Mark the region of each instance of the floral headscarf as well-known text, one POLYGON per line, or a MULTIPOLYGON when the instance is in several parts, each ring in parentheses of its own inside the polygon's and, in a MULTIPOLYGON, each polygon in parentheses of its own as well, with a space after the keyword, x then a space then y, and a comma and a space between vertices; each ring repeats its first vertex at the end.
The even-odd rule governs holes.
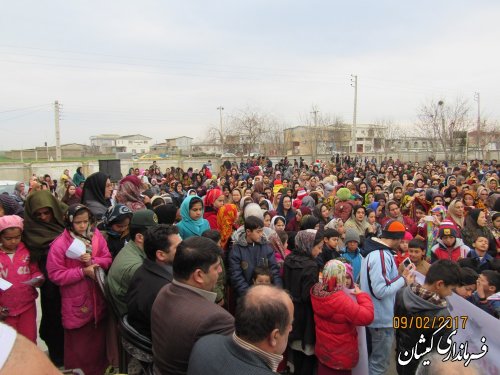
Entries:
POLYGON ((224 250, 235 228, 234 226, 238 219, 238 212, 236 204, 225 204, 218 210, 217 217, 217 223, 221 236, 221 246, 224 250))
POLYGON ((345 287, 347 282, 346 274, 347 272, 345 263, 335 259, 327 262, 324 267, 322 275, 323 277, 322 283, 324 291, 331 293, 341 290, 345 287))

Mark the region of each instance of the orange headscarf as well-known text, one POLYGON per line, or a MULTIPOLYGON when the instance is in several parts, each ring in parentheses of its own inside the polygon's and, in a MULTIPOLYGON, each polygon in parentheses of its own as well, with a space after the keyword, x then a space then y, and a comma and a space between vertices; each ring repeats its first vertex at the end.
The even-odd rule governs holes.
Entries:
POLYGON ((238 211, 236 205, 232 204, 225 204, 218 210, 217 217, 217 223, 221 236, 221 247, 225 250, 228 242, 235 228, 234 224, 238 221, 238 211))

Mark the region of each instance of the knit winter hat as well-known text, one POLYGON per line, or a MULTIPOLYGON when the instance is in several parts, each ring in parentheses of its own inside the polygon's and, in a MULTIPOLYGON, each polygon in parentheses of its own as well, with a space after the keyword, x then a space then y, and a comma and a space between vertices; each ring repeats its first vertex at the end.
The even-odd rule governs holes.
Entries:
POLYGON ((413 235, 410 232, 406 231, 405 232, 405 233, 403 237, 403 240, 406 241, 411 241, 413 239, 413 235))
POLYGON ((21 229, 22 232, 23 228, 23 219, 16 215, 5 215, 7 216, 0 217, 0 233, 6 229, 11 228, 17 228, 21 229))
POLYGON ((441 238, 444 236, 451 236, 456 238, 457 237, 457 233, 456 229, 452 223, 448 221, 445 221, 440 224, 438 237, 441 238))
POLYGON ((348 228, 346 231, 345 237, 344 241, 346 244, 351 241, 356 241, 359 245, 360 241, 360 237, 358 233, 355 229, 351 228, 348 228))
POLYGON ((341 188, 337 191, 336 196, 342 201, 346 201, 350 199, 351 195, 351 193, 349 189, 342 187, 344 188, 341 188))
POLYGON ((383 228, 381 238, 394 239, 403 239, 404 235, 405 235, 406 229, 404 225, 398 221, 394 220, 389 220, 385 225, 383 228))
POLYGON ((307 195, 307 191, 306 193, 305 189, 302 188, 297 191, 297 198, 300 198, 298 199, 305 197, 307 195))

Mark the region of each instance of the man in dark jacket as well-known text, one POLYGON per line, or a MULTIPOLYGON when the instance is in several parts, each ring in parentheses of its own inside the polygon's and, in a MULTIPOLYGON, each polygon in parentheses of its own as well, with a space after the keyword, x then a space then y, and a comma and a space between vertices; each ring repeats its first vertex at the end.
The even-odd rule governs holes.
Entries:
POLYGON ((194 347, 189 362, 188 375, 258 375, 275 374, 278 366, 283 358, 282 353, 285 351, 293 317, 293 304, 288 294, 284 291, 272 286, 260 285, 250 288, 240 301, 236 310, 235 323, 235 333, 231 336, 211 335, 201 338, 194 347))
POLYGON ((177 248, 173 264, 173 281, 161 289, 153 305, 151 316, 151 329, 153 349, 154 373, 159 374, 180 375, 186 373, 191 350, 198 339, 209 334, 217 334, 230 335, 234 330, 234 319, 226 310, 214 303, 217 295, 213 291, 217 282, 221 268, 220 260, 221 250, 212 240, 202 237, 193 236, 181 242, 177 248))
POLYGON ((250 216, 245 219, 244 231, 237 231, 235 235, 235 241, 232 249, 229 255, 229 275, 231 283, 238 297, 243 295, 252 284, 253 271, 256 267, 261 266, 267 267, 271 270, 273 278, 273 284, 282 287, 282 281, 279 275, 279 267, 275 258, 274 251, 268 243, 264 233, 264 222, 259 218, 254 216, 250 216))
POLYGON ((453 289, 460 285, 461 275, 459 266, 454 262, 447 260, 439 260, 431 265, 427 274, 423 286, 416 282, 399 290, 396 297, 394 316, 394 320, 396 331, 396 367, 399 375, 413 375, 420 361, 427 354, 426 349, 432 341, 433 345, 429 352, 435 351, 441 336, 444 343, 453 329, 458 327, 448 328, 450 322, 447 318, 451 315, 447 307, 446 297, 451 295, 453 289), (422 336, 426 339, 422 343, 422 336), (418 355, 417 359, 413 355, 418 355))
POLYGON ((147 229, 144 241, 144 250, 147 257, 144 261, 143 265, 138 268, 131 281, 126 298, 128 307, 128 321, 136 330, 147 337, 151 337, 151 309, 158 293, 163 286, 172 281, 173 277, 173 273, 172 266, 177 246, 181 241, 177 227, 169 225, 160 225, 147 229))

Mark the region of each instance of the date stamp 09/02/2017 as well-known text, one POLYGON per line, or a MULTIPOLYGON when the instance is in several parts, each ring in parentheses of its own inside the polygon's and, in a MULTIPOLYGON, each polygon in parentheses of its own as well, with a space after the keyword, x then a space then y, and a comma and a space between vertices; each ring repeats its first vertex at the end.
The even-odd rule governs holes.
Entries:
POLYGON ((468 316, 464 315, 465 316, 436 316, 432 317, 424 316, 393 316, 393 329, 436 329, 445 326, 449 329, 465 329, 468 320, 468 316))

